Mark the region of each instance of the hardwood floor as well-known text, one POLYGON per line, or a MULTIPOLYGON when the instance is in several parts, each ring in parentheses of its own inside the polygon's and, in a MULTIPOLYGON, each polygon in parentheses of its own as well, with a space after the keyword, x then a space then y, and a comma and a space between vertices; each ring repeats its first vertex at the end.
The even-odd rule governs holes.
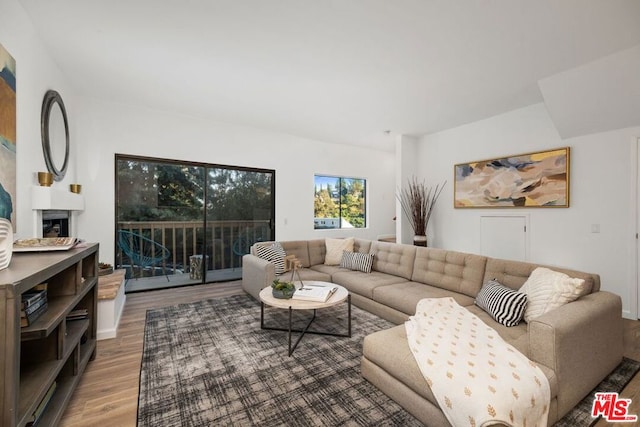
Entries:
MULTIPOLYGON (((116 338, 98 341, 97 358, 89 364, 61 421, 61 427, 84 427, 88 426, 113 427, 135 426, 136 422, 139 373, 142 353, 145 312, 149 309, 212 298, 217 298, 244 293, 240 287, 240 281, 201 285, 139 293, 128 294, 126 303, 116 338)), ((624 320, 625 356, 640 361, 640 321, 624 320)), ((640 373, 623 391, 622 396, 633 400, 629 413, 640 415, 640 373)), ((601 420, 596 426, 601 427, 616 425, 601 420)), ((619 426, 628 426, 628 422, 619 426)))
POLYGON ((99 341, 95 360, 90 362, 62 418, 60 427, 85 427, 89 426, 112 427, 124 427, 136 425, 139 374, 141 361, 146 310, 166 306, 212 298, 219 298, 243 293, 240 286, 240 281, 227 282, 127 294, 127 299, 117 333, 117 338, 99 341))

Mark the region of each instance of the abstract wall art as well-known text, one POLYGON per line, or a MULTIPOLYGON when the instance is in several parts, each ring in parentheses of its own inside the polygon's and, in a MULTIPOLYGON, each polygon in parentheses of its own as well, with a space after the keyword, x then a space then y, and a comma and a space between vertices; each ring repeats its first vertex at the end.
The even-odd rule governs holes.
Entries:
POLYGON ((569 207, 570 147, 564 147, 551 150, 459 164, 454 165, 454 208, 540 207, 569 207))
POLYGON ((0 218, 8 219, 12 224, 15 231, 16 175, 16 64, 14 59, 0 43, 0 218))

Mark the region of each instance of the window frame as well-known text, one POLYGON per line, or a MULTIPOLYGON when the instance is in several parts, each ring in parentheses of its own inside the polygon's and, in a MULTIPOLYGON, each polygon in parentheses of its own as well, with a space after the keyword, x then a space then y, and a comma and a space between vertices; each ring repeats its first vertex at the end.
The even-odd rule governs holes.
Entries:
POLYGON ((368 189, 367 180, 366 178, 350 176, 343 176, 328 174, 314 173, 314 230, 340 230, 352 228, 355 229, 364 229, 368 228, 368 211, 367 207, 368 189), (316 210, 315 206, 317 185, 317 178, 333 179, 337 180, 339 190, 338 191, 338 222, 336 227, 318 227, 318 220, 324 219, 316 216, 316 210), (342 197, 343 181, 346 180, 354 180, 361 181, 363 187, 362 192, 362 215, 364 222, 363 226, 342 227, 342 221, 345 217, 342 211, 342 197))

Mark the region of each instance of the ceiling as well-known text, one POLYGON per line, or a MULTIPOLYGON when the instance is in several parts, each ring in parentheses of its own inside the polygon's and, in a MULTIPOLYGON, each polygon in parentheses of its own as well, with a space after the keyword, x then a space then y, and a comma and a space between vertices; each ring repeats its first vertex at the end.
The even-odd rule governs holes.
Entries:
POLYGON ((640 43, 640 1, 634 0, 394 0, 134 0, 126 1, 72 0, 20 0, 51 54, 79 95, 178 112, 215 120, 273 130, 312 139, 393 151, 394 135, 432 133, 543 101, 537 81, 640 43))

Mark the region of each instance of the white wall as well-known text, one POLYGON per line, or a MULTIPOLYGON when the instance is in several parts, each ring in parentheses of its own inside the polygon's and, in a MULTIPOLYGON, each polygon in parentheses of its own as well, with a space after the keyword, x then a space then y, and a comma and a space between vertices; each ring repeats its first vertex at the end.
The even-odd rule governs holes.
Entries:
POLYGON ((633 191, 631 148, 640 133, 640 128, 630 128, 562 140, 542 103, 439 133, 422 137, 418 150, 422 176, 434 183, 447 179, 447 186, 440 199, 432 219, 435 232, 430 238, 431 246, 474 253, 480 252, 480 215, 488 213, 498 213, 497 209, 453 209, 453 164, 567 146, 571 146, 570 208, 500 209, 500 213, 528 214, 530 219, 529 248, 529 261, 593 272, 601 275, 603 289, 616 293, 623 298, 623 315, 632 319, 636 315, 633 236, 635 232, 634 207, 630 195, 633 191), (597 235, 591 232, 591 224, 599 224, 601 232, 597 235))
POLYGON ((40 115, 42 99, 48 89, 57 90, 63 97, 69 118, 71 141, 70 163, 64 180, 53 184, 53 188, 66 191, 69 183, 81 182, 87 210, 78 215, 78 237, 101 243, 101 260, 113 263, 114 199, 114 154, 118 153, 271 169, 276 170, 276 238, 280 240, 315 238, 351 235, 367 238, 394 233, 395 224, 392 219, 395 214, 394 177, 395 166, 393 153, 315 141, 258 129, 238 126, 148 109, 78 97, 49 54, 27 15, 17 0, 3 0, 0 4, 0 42, 17 61, 17 162, 16 239, 37 236, 31 204, 31 187, 37 185, 36 171, 46 170, 40 137, 40 115), (313 177, 314 173, 367 178, 368 194, 368 228, 356 230, 313 230, 313 177))
POLYGON ((374 239, 377 235, 393 233, 395 226, 392 219, 395 214, 394 177, 395 162, 393 153, 303 139, 294 136, 185 116, 178 114, 78 97, 76 118, 78 125, 78 173, 86 203, 86 209, 79 217, 79 229, 83 238, 101 243, 101 260, 112 263, 114 251, 114 153, 270 169, 276 170, 276 240, 305 239, 351 235, 374 239), (367 229, 313 230, 313 200, 314 178, 315 173, 323 174, 367 178, 368 196, 368 225, 367 229))
MULTIPOLYGON (((407 135, 399 135, 396 140, 395 148, 396 152, 396 159, 395 186, 396 192, 407 185, 408 180, 418 175, 418 162, 417 151, 419 138, 407 135)), ((396 196, 396 241, 399 243, 412 244, 414 234, 409 220, 402 210, 401 204, 396 196)))
MULTIPOLYGON (((77 144, 75 137, 75 108, 72 89, 48 53, 27 15, 17 0, 1 0, 0 5, 0 42, 16 61, 17 107, 17 173, 15 210, 16 218, 16 238, 31 237, 36 235, 31 204, 31 187, 37 184, 37 171, 46 171, 42 148, 40 129, 40 116, 42 100, 47 90, 52 89, 57 90, 63 98, 70 122, 71 144, 77 144)), ((72 150, 67 174, 63 181, 54 183, 54 187, 68 189, 68 184, 74 182, 76 177, 76 153, 72 150)))

